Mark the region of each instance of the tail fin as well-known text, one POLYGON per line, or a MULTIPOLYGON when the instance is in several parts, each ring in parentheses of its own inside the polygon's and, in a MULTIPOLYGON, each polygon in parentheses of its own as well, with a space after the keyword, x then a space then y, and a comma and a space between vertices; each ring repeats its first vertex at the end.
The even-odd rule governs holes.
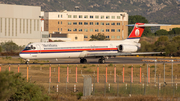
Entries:
POLYGON ((151 27, 156 26, 169 26, 171 25, 163 24, 151 24, 139 23, 135 23, 135 25, 133 24, 127 26, 134 26, 133 30, 132 31, 127 39, 136 39, 133 41, 139 41, 139 40, 143 33, 145 27, 149 27, 153 26, 151 27))
POLYGON ((144 25, 144 23, 137 23, 134 25, 127 25, 130 26, 134 26, 134 27, 128 38, 128 39, 132 39, 139 38, 141 37, 145 27, 139 27, 139 25, 144 25))

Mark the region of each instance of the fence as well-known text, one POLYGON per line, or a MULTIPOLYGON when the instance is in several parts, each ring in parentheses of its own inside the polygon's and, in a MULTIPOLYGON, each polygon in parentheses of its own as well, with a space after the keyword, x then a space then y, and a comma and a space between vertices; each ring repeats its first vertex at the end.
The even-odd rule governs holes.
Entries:
POLYGON ((171 63, 172 64, 157 64, 153 65, 148 63, 141 65, 131 65, 127 66, 117 65, 108 65, 110 66, 104 65, 77 65, 0 65, 0 71, 5 71, 5 70, 17 72, 21 72, 28 82, 36 82, 37 84, 41 84, 47 89, 49 93, 64 93, 64 92, 68 93, 75 92, 73 93, 83 92, 83 88, 84 76, 89 75, 92 79, 92 95, 96 96, 100 95, 109 96, 126 96, 145 95, 168 96, 175 97, 180 95, 179 79, 178 78, 180 70, 178 68, 180 65, 171 63))

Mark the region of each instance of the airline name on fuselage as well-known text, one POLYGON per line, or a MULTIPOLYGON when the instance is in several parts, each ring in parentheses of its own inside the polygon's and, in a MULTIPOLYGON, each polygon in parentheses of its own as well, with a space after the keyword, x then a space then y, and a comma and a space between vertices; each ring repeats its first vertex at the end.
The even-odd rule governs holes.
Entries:
POLYGON ((55 44, 41 44, 45 47, 57 47, 57 45, 55 44))

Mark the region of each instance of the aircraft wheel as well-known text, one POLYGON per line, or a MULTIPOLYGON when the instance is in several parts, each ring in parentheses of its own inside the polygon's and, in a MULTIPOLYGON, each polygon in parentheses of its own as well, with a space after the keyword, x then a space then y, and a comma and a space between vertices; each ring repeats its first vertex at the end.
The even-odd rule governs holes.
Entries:
POLYGON ((99 61, 97 62, 104 64, 105 63, 105 59, 99 59, 99 61))
POLYGON ((26 61, 25 64, 29 64, 29 61, 26 61))
POLYGON ((83 58, 84 59, 80 59, 80 63, 87 63, 87 60, 83 58))

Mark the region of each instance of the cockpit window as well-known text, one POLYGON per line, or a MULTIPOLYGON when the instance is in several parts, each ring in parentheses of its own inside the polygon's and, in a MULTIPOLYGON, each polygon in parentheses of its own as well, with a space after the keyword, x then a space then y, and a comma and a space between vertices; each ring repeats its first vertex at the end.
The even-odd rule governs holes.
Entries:
POLYGON ((27 46, 24 50, 32 50, 37 48, 32 46, 34 45, 31 45, 31 47, 27 46))

